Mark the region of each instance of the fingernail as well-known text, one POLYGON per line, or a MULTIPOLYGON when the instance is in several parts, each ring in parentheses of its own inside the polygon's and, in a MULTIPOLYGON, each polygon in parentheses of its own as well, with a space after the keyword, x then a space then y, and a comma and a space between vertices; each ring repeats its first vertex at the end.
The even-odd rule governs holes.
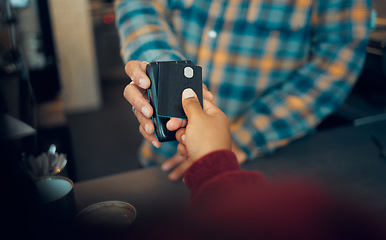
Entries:
POLYGON ((160 147, 158 142, 156 141, 152 141, 152 145, 157 148, 159 148, 160 147))
POLYGON ((150 125, 148 124, 145 125, 145 130, 148 134, 152 134, 152 130, 150 125))
POLYGON ((169 171, 171 168, 171 166, 166 164, 162 164, 161 166, 161 170, 165 171, 169 171))
POLYGON ((142 88, 146 88, 146 83, 145 79, 141 78, 139 80, 139 84, 142 88))
POLYGON ((188 88, 184 90, 182 95, 183 99, 194 97, 195 95, 194 91, 190 88, 188 88))
POLYGON ((182 141, 185 142, 185 134, 181 136, 182 141))
POLYGON ((170 173, 168 177, 169 179, 170 180, 174 181, 178 179, 178 178, 176 174, 171 173, 171 175, 170 173))
POLYGON ((143 114, 144 115, 147 117, 150 117, 150 110, 148 108, 144 107, 142 107, 141 111, 143 114))

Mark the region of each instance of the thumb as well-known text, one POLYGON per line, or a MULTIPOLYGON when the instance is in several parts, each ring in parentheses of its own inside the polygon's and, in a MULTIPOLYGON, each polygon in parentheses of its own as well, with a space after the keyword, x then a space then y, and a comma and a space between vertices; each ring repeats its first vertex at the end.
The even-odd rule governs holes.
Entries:
POLYGON ((195 115, 200 114, 204 111, 203 110, 199 102, 196 93, 190 88, 188 88, 184 90, 182 94, 182 105, 186 115, 189 118, 195 115))

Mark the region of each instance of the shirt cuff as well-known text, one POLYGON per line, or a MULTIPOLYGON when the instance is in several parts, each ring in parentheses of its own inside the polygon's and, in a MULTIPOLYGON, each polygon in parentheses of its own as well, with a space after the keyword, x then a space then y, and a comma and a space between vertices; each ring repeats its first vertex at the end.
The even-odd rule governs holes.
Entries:
POLYGON ((235 155, 232 151, 228 150, 219 150, 207 154, 202 157, 194 162, 187 170, 185 174, 184 180, 187 187, 191 189, 192 192, 194 192, 202 186, 202 184, 206 182, 213 177, 222 173, 229 171, 240 170, 240 167, 238 163, 235 155))

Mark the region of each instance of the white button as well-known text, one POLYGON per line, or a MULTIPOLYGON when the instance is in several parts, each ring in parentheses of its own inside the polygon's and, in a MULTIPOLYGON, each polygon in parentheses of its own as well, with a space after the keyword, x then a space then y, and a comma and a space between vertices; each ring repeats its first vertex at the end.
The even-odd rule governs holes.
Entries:
POLYGON ((192 78, 194 74, 193 69, 190 67, 185 67, 184 69, 184 73, 185 77, 190 78, 192 78))
POLYGON ((216 38, 217 36, 217 32, 213 31, 215 30, 212 30, 208 31, 207 35, 208 33, 208 37, 212 38, 216 38))

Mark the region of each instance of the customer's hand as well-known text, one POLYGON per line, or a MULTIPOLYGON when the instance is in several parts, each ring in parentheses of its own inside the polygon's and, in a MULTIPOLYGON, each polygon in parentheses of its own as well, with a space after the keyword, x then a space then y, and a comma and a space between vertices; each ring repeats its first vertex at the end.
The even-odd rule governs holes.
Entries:
POLYGON ((216 106, 211 102, 204 99, 203 108, 201 106, 194 91, 191 89, 184 89, 182 96, 182 104, 185 112, 188 118, 188 122, 186 128, 182 128, 177 131, 176 136, 177 140, 179 141, 178 150, 181 156, 187 156, 188 162, 191 163, 210 152, 217 150, 227 149, 232 150, 232 145, 229 121, 226 115, 216 106))
MULTIPOLYGON (((200 149, 202 145, 208 145, 207 147, 211 147, 213 143, 206 144, 205 142, 204 135, 201 135, 202 131, 212 135, 212 137, 218 137, 222 136, 212 132, 220 131, 227 136, 222 139, 226 139, 230 138, 229 127, 230 125, 223 123, 227 121, 227 118, 223 112, 218 108, 212 104, 213 97, 211 98, 206 97, 203 101, 204 109, 203 111, 200 106, 200 110, 204 116, 206 114, 205 118, 193 120, 193 125, 192 124, 190 119, 188 125, 191 126, 198 125, 199 123, 204 126, 196 127, 199 128, 196 132, 189 133, 193 135, 199 140, 196 141, 200 149), (221 121, 225 127, 213 122, 216 117, 218 117, 221 121), (208 118, 212 118, 212 120, 207 122, 209 123, 207 125, 205 121, 208 118), (219 114, 216 116, 213 115, 219 114)), ((169 159, 162 164, 161 168, 166 171, 171 171, 168 177, 171 180, 177 180, 181 178, 184 174, 186 170, 189 166, 189 162, 185 160, 187 160, 189 156, 187 148, 184 140, 182 140, 182 136, 185 132, 185 128, 178 130, 176 136, 178 141, 180 142, 178 146, 178 154, 169 159)), ((239 164, 245 162, 246 158, 246 154, 232 141, 231 145, 231 149, 235 154, 237 158, 239 164)), ((181 125, 176 121, 172 123, 179 127, 173 130, 179 129, 181 125)), ((185 112, 188 107, 189 106, 185 106, 185 112)), ((188 127, 188 129, 192 129, 192 127, 188 127)), ((168 124, 172 122, 173 121, 169 121, 168 124)))
MULTIPOLYGON (((143 136, 149 143, 158 148, 162 145, 157 139, 154 133, 154 126, 151 118, 153 114, 153 109, 148 100, 148 96, 146 91, 150 86, 150 80, 145 72, 147 63, 133 60, 127 63, 125 67, 125 71, 132 81, 131 83, 126 86, 124 92, 124 96, 129 103, 134 107, 134 113, 138 120, 140 125, 139 130, 143 136)), ((176 130, 186 125, 186 121, 180 120, 182 119, 173 118, 167 122, 167 128, 171 131, 176 130)), ((203 85, 203 98, 211 101, 213 100, 213 96, 207 89, 205 85, 203 85)))

